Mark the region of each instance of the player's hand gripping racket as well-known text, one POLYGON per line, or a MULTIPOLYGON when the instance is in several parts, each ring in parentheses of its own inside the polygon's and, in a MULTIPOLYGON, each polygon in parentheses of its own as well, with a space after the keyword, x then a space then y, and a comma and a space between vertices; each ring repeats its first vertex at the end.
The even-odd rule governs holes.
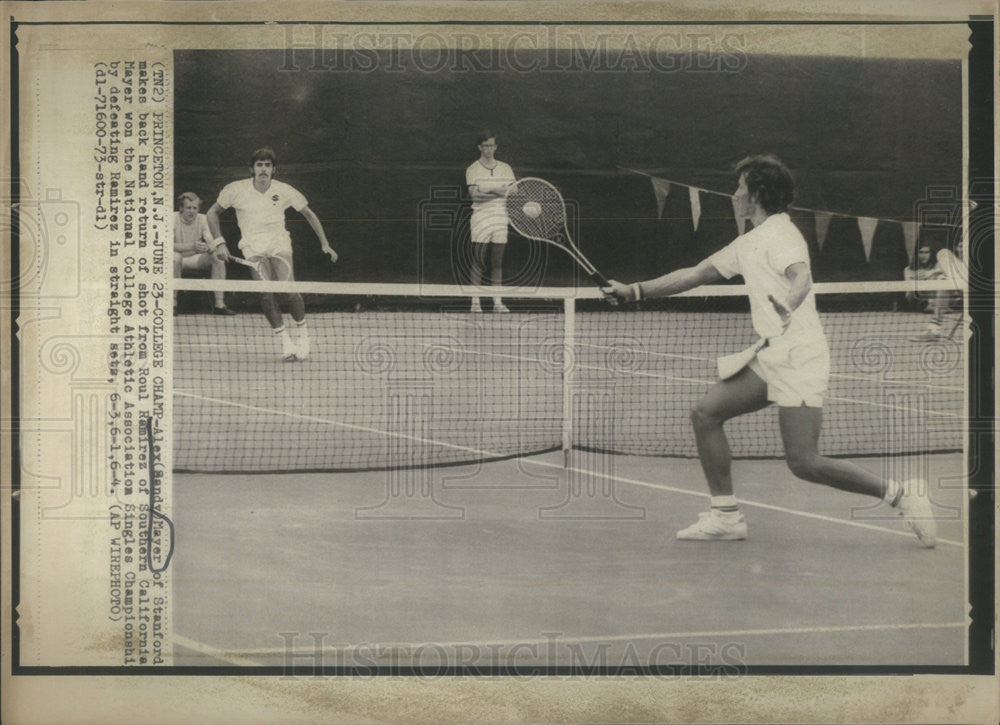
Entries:
POLYGON ((553 185, 543 179, 530 177, 516 181, 508 187, 506 194, 506 208, 510 224, 521 236, 551 244, 567 252, 599 287, 608 287, 608 281, 586 258, 573 242, 568 231, 566 209, 562 195, 553 185))

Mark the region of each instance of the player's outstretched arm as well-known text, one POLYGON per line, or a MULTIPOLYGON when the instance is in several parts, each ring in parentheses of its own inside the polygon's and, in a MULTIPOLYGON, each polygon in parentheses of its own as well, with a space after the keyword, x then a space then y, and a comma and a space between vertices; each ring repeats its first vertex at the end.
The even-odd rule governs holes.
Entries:
POLYGON ((665 297, 683 292, 705 284, 710 284, 724 279, 723 275, 708 260, 704 260, 696 266, 673 271, 657 278, 625 285, 614 280, 609 280, 609 286, 601 289, 606 297, 628 302, 632 302, 647 298, 665 297))
POLYGON ((307 205, 299 211, 307 221, 320 241, 322 251, 329 256, 332 262, 336 262, 339 256, 330 245, 328 241, 319 218, 316 215, 307 205))
POLYGON ((209 229, 213 239, 212 244, 212 252, 215 257, 219 259, 229 259, 230 256, 223 237, 221 233, 221 226, 219 220, 219 216, 223 208, 216 201, 206 214, 209 229))

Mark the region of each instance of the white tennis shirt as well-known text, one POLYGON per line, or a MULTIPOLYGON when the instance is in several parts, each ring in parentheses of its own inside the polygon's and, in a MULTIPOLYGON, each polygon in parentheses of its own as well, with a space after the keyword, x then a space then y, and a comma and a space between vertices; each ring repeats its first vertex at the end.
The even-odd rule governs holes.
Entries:
MULTIPOLYGON (((478 159, 466 170, 466 182, 469 187, 476 185, 482 192, 505 187, 516 180, 512 169, 508 164, 498 161, 493 169, 488 169, 478 159)), ((506 199, 501 196, 482 201, 474 201, 472 205, 473 215, 473 226, 490 228, 497 227, 506 229, 508 222, 506 211, 506 199)))
MULTIPOLYGON (((764 338, 782 336, 782 320, 768 299, 770 294, 786 305, 792 282, 784 275, 788 267, 797 263, 810 264, 807 243, 786 212, 770 215, 760 226, 738 237, 728 245, 709 257, 710 263, 727 279, 742 273, 748 292, 753 326, 758 335, 764 338)), ((792 314, 791 321, 784 335, 786 343, 819 342, 824 338, 816 307, 814 294, 811 289, 801 304, 792 314)))
POLYGON ((262 193, 254 189, 252 177, 231 183, 225 186, 219 196, 217 202, 221 208, 235 208, 243 242, 257 244, 279 239, 290 242, 290 236, 285 225, 284 210, 290 207, 299 212, 308 205, 306 198, 299 192, 289 185, 273 179, 268 189, 262 193))

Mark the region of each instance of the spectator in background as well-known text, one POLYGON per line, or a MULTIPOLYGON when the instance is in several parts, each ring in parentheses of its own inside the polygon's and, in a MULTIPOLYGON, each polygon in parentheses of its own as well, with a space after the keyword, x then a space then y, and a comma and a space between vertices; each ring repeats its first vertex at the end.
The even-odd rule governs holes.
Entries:
MULTIPOLYGON (((178 278, 183 276, 184 271, 195 270, 204 271, 211 270, 211 278, 215 280, 224 280, 226 276, 225 260, 216 258, 211 252, 213 239, 205 214, 200 214, 201 200, 194 192, 184 192, 178 198, 178 211, 174 214, 173 237, 173 259, 174 277, 178 278)), ((220 315, 231 315, 236 314, 226 306, 224 300, 224 292, 215 290, 213 314, 220 315)), ((177 305, 177 293, 174 292, 174 304, 175 310, 177 305)))
MULTIPOLYGON (((943 274, 936 264, 932 248, 929 244, 920 244, 912 264, 903 269, 904 279, 918 281, 942 279, 943 274)), ((912 304, 927 298, 916 291, 907 291, 906 300, 912 304)), ((932 303, 928 302, 924 311, 928 313, 933 311, 932 303)))
POLYGON ((964 259, 963 244, 960 239, 956 244, 954 253, 945 247, 938 252, 935 268, 939 271, 939 279, 950 281, 953 288, 936 291, 931 302, 932 318, 925 332, 912 338, 911 341, 931 341, 950 336, 954 328, 946 336, 943 325, 945 316, 953 306, 961 302, 963 292, 968 282, 968 272, 964 259))
MULTIPOLYGON (((502 285, 502 262, 507 240, 508 220, 505 200, 507 188, 516 181, 512 168, 507 164, 496 159, 497 140, 493 131, 485 130, 478 135, 478 148, 481 156, 466 169, 466 181, 472 200, 472 216, 470 221, 472 250, 471 284, 479 286, 488 261, 492 285, 497 286, 502 285)), ((509 312, 500 297, 494 297, 493 311, 497 313, 509 312)), ((480 299, 474 296, 471 305, 471 312, 481 312, 480 299)))

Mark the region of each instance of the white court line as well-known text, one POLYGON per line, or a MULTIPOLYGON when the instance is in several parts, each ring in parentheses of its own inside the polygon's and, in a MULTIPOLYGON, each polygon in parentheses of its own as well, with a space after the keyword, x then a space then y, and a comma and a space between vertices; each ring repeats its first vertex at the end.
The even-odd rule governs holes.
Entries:
MULTIPOLYGON (((907 407, 886 405, 869 401, 832 396, 825 396, 829 400, 838 400, 891 409, 944 417, 961 418, 961 415, 933 410, 918 411, 907 407)), ((435 349, 459 352, 465 354, 487 356, 528 362, 545 363, 544 359, 452 347, 434 344, 435 349)), ((629 348, 615 348, 578 342, 579 345, 600 349, 616 349, 627 353, 636 352, 652 356, 708 362, 711 358, 648 351, 629 348)), ((718 381, 639 371, 630 371, 627 376, 644 377, 707 385, 711 385, 718 381)), ((918 381, 906 381, 909 387, 930 388, 961 393, 965 388, 939 385, 918 381)), ((197 343, 175 343, 176 347, 200 347, 245 349, 244 345, 197 343)), ((884 382, 872 377, 842 374, 830 372, 830 378, 852 379, 878 384, 884 382)), ((328 347, 349 347, 350 345, 339 343, 324 343, 312 341, 314 351, 328 347)), ((606 371, 608 368, 577 363, 577 367, 588 370, 606 371)), ((266 387, 263 383, 258 387, 266 387)))
POLYGON ((915 387, 928 388, 956 392, 963 392, 965 387, 942 385, 903 378, 897 379, 882 380, 874 376, 868 376, 852 375, 840 373, 831 373, 829 377, 835 377, 845 379, 858 380, 878 384, 905 384, 910 387, 915 387))
MULTIPOLYGON (((963 419, 962 415, 931 409, 917 409, 906 406, 893 405, 858 399, 848 398, 840 396, 826 395, 824 399, 830 401, 846 402, 904 412, 918 413, 922 415, 963 419)), ((435 345, 435 349, 450 351, 465 354, 544 364, 548 362, 542 359, 497 352, 469 350, 470 349, 435 345)), ((640 371, 632 371, 626 374, 631 377, 641 377, 667 381, 670 385, 681 383, 704 385, 712 385, 719 381, 640 371)), ((605 367, 576 363, 576 367, 585 370, 607 371, 605 367)), ((258 387, 267 387, 262 382, 258 387)), ((244 388, 252 388, 252 385, 245 385, 244 388)))
MULTIPOLYGON (((581 342, 577 342, 577 346, 608 350, 615 350, 627 353, 639 353, 657 358, 689 360, 701 362, 711 362, 714 358, 710 357, 686 355, 675 353, 666 353, 637 348, 625 348, 581 342)), ((886 381, 872 375, 868 376, 831 372, 829 377, 864 381, 878 384, 886 382, 903 382, 912 387, 932 388, 956 392, 964 391, 964 387, 943 385, 916 380, 886 381)), ((227 349, 244 350, 247 345, 224 343, 196 342, 189 343, 176 342, 174 347, 194 348, 227 349)), ((361 339, 356 342, 349 340, 340 340, 336 342, 326 343, 319 340, 312 340, 313 349, 334 348, 353 349, 361 339)), ((499 353, 477 352, 461 348, 446 347, 432 343, 435 348, 449 350, 457 350, 474 354, 504 356, 499 353)), ((514 359, 518 359, 541 362, 541 359, 510 356, 514 359)), ((482 347, 490 344, 501 345, 506 342, 473 344, 482 347)), ((715 382, 696 379, 690 379, 699 382, 715 382)), ((588 369, 604 369, 592 366, 588 369)))
POLYGON ((829 396, 824 396, 824 400, 828 400, 874 406, 892 410, 918 413, 925 416, 929 416, 946 417, 958 419, 965 419, 962 415, 943 411, 919 409, 909 407, 876 403, 869 401, 838 396, 829 396))
MULTIPOLYGON (((710 362, 715 358, 700 356, 684 355, 677 353, 666 353, 640 348, 618 347, 582 342, 577 342, 577 346, 609 351, 614 350, 626 353, 637 353, 657 358, 710 362)), ((850 380, 856 380, 878 384, 897 382, 905 382, 908 386, 958 392, 964 391, 964 387, 943 385, 918 380, 886 381, 872 375, 869 376, 832 372, 829 377, 850 380)), ((457 348, 431 343, 433 348, 453 351, 466 352, 470 354, 487 355, 528 361, 543 362, 539 359, 495 353, 473 351, 467 348, 457 348)), ((214 349, 245 349, 245 345, 222 343, 197 342, 191 343, 177 342, 174 347, 206 347, 214 349)), ((313 349, 335 348, 350 348, 358 344, 348 340, 343 340, 332 343, 313 340, 313 349)), ((717 381, 677 377, 676 380, 709 384, 717 381)), ((655 374, 636 371, 630 375, 654 377, 663 377, 655 374)), ((502 342, 496 343, 470 343, 470 345, 482 346, 506 344, 502 342)), ((596 370, 606 369, 595 366, 587 366, 580 364, 581 368, 596 370)), ((876 405, 867 401, 851 401, 876 405)), ((961 417, 950 414, 937 413, 941 415, 951 415, 951 417, 961 417)))
MULTIPOLYGON (((906 406, 893 405, 831 395, 826 395, 823 400, 846 402, 898 411, 917 413, 923 415, 963 419, 961 415, 942 411, 917 409, 906 406)), ((627 376, 652 378, 676 382, 712 385, 719 381, 640 371, 630 371, 627 376)), ((435 346, 439 349, 475 355, 495 357, 523 361, 543 363, 542 359, 511 355, 512 354, 473 351, 445 346, 435 346)), ((607 371, 604 367, 576 363, 576 367, 587 370, 607 371)))
MULTIPOLYGON (((738 498, 739 503, 746 506, 779 512, 831 523, 844 525, 906 537, 914 537, 911 532, 863 523, 856 521, 828 516, 775 505, 752 501, 742 498, 738 498)), ((617 481, 638 486, 703 497, 710 498, 710 494, 670 486, 666 485, 621 477, 604 475, 603 477, 617 481)), ((964 542, 938 538, 937 543, 964 548, 964 542)), ((570 469, 578 472, 599 475, 593 472, 570 469)), ((554 464, 550 464, 554 467, 561 467, 554 464)), ((520 459, 526 461, 531 459, 520 459)))
MULTIPOLYGON (((487 458, 503 458, 504 454, 388 431, 311 416, 248 405, 220 399, 180 392, 175 390, 175 394, 269 414, 305 420, 374 433, 442 446, 477 454, 487 458)), ((663 484, 654 483, 572 467, 566 467, 561 464, 529 458, 519 458, 519 460, 530 465, 569 471, 608 480, 677 493, 708 498, 708 493, 692 491, 663 484)), ((913 535, 909 532, 773 505, 754 502, 741 498, 740 502, 745 505, 832 523, 908 537, 913 535)), ((964 548, 963 542, 939 538, 938 543, 964 548)))
POLYGON ((173 394, 185 397, 194 398, 268 414, 288 417, 315 422, 397 438, 431 444, 495 458, 504 456, 504 454, 494 453, 456 444, 399 433, 361 425, 342 422, 319 417, 287 412, 276 409, 249 405, 185 392, 175 389, 173 394))
MULTIPOLYGON (((512 639, 486 639, 481 641, 423 642, 393 643, 361 642, 350 645, 324 646, 318 652, 323 655, 336 655, 358 650, 365 652, 366 656, 373 656, 380 651, 387 655, 393 650, 411 650, 423 652, 430 648, 453 648, 533 646, 538 645, 542 647, 572 644, 620 642, 634 642, 648 640, 670 641, 675 639, 799 635, 883 631, 899 631, 964 628, 969 624, 965 622, 942 622, 935 623, 884 624, 772 628, 735 630, 684 631, 567 637, 553 635, 549 637, 512 639)), ((214 658, 250 666, 261 666, 259 662, 248 658, 254 656, 263 657, 283 655, 300 659, 318 654, 315 646, 298 648, 270 647, 233 650, 218 650, 209 645, 174 634, 174 643, 214 658)))
POLYGON ((618 347, 607 345, 602 345, 577 341, 577 345, 581 347, 588 347, 598 349, 622 351, 632 353, 640 353, 655 357, 671 359, 676 359, 693 360, 701 362, 708 362, 714 359, 709 357, 684 355, 676 353, 666 353, 638 348, 622 347, 618 347))
MULTIPOLYGON (((716 358, 710 357, 684 355, 673 353, 664 353, 644 349, 615 347, 607 345, 600 345, 591 343, 577 342, 578 346, 605 350, 609 351, 614 350, 630 353, 641 353, 649 356, 670 359, 677 359, 692 360, 702 362, 711 362, 716 358)), ((831 372, 830 377, 863 381, 878 384, 897 381, 886 381, 874 376, 855 375, 831 372)), ((932 388, 958 392, 964 391, 963 387, 939 385, 918 380, 907 381, 907 384, 912 387, 932 388)))

